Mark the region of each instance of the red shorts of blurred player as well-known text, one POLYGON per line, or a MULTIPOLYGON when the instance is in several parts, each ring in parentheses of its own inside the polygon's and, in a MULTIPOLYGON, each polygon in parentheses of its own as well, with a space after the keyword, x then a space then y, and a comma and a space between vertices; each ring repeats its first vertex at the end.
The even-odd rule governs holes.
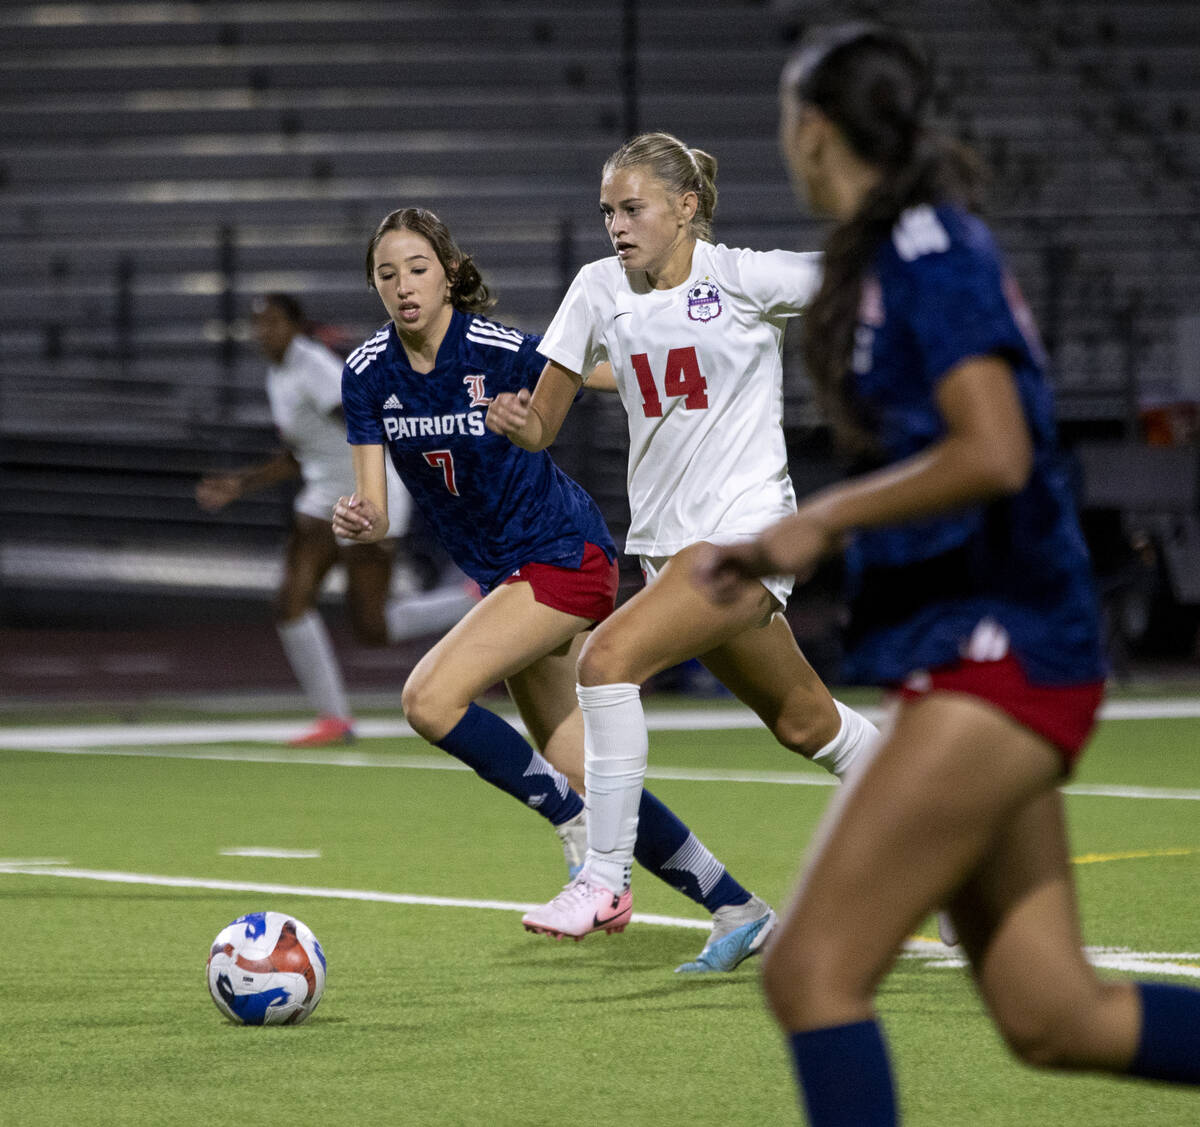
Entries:
POLYGON ((1104 681, 1064 686, 1038 686, 1030 683, 1018 661, 1010 654, 996 661, 977 661, 963 659, 951 666, 911 674, 898 691, 901 700, 915 700, 935 691, 955 692, 977 697, 990 703, 1051 743, 1058 749, 1068 773, 1073 769, 1095 724, 1104 693, 1104 681))
POLYGON ((536 562, 524 565, 502 583, 529 582, 536 601, 557 610, 599 623, 609 616, 615 607, 619 578, 619 567, 615 559, 610 560, 599 546, 587 542, 580 567, 571 568, 536 562))

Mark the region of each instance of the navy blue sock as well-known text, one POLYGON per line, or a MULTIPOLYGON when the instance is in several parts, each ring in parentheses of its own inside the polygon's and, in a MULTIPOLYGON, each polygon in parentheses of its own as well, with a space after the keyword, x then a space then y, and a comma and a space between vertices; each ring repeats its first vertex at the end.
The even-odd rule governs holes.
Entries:
POLYGON ((643 790, 639 808, 639 819, 634 854, 637 861, 655 875, 712 912, 721 906, 745 904, 751 894, 731 876, 721 864, 667 806, 647 791, 643 790))
POLYGON ((1137 1052, 1128 1070, 1129 1075, 1200 1086, 1200 991, 1183 986, 1155 983, 1136 983, 1142 1003, 1142 1028, 1137 1052))
POLYGON ((533 808, 555 825, 568 821, 583 809, 583 800, 570 786, 566 778, 546 761, 514 728, 499 716, 472 703, 459 723, 435 745, 468 765, 483 779, 533 808))
POLYGON ((798 1081, 811 1127, 895 1127, 898 1122, 892 1077, 885 1044, 878 1022, 871 1020, 789 1034, 789 1039, 798 1081))

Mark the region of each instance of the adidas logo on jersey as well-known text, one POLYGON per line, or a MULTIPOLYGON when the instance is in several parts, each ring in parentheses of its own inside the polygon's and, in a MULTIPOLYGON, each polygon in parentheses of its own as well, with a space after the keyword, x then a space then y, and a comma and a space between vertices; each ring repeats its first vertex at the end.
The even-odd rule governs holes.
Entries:
POLYGON ((396 395, 392 393, 384 403, 382 409, 385 410, 400 410, 404 407, 396 395))

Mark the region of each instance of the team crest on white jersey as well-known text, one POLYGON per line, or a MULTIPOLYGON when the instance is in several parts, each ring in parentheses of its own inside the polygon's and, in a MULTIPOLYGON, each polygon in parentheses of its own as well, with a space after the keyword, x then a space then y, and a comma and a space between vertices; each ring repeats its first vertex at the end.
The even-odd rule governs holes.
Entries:
POLYGON ((707 322, 719 316, 722 311, 721 294, 716 284, 706 279, 693 285, 687 292, 687 308, 688 316, 692 321, 707 322))
POLYGON ((487 406, 492 401, 486 396, 484 391, 485 375, 481 374, 472 374, 464 377, 463 382, 467 387, 470 398, 469 408, 487 406))

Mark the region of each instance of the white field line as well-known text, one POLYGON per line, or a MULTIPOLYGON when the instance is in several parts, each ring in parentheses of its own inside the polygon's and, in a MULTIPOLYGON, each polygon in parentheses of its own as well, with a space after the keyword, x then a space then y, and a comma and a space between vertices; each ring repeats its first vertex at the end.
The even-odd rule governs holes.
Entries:
MULTIPOLYGON (((404 755, 355 751, 314 751, 302 749, 229 747, 28 746, 17 750, 72 756, 101 756, 312 766, 470 771, 466 765, 449 756, 404 755)), ((650 764, 645 777, 649 780, 666 780, 830 787, 836 785, 835 778, 814 769, 790 772, 725 768, 694 768, 656 767, 650 764)), ((1200 789, 1160 788, 1124 785, 1092 784, 1070 784, 1061 789, 1066 795, 1155 800, 1200 801, 1200 789)), ((6 737, 0 736, 0 743, 8 744, 6 737)))
MULTIPOLYGON (((0 861, 0 875, 25 875, 137 885, 283 896, 374 902, 403 905, 525 912, 538 905, 527 903, 427 896, 376 891, 288 885, 266 882, 247 882, 75 868, 50 861, 8 859, 0 861)), ((1098 967, 1136 973, 1200 979, 1200 952, 1186 953, 1157 952, 1143 953, 1112 947, 1087 948, 1088 960, 1098 967)), ((917 937, 905 943, 903 957, 921 959, 932 968, 952 968, 966 965, 956 952, 936 940, 917 937)), ((711 921, 637 913, 631 919, 636 923, 707 931, 711 921)))
MULTIPOLYGON (((0 746, 15 750, 46 750, 71 747, 105 747, 255 742, 281 743, 297 735, 304 727, 304 721, 217 721, 157 724, 58 726, 23 727, 0 730, 0 746)), ((647 721, 651 730, 743 730, 761 727, 762 721, 750 710, 735 705, 722 708, 663 710, 648 710, 647 721)), ((403 719, 364 719, 355 722, 355 730, 361 738, 409 738, 417 735, 403 719)), ((884 717, 881 709, 864 709, 863 714, 876 721, 884 717)), ((506 714, 505 718, 524 734, 524 726, 516 716, 506 714)))
POLYGON ((294 860, 320 859, 322 855, 320 850, 313 849, 307 850, 269 847, 252 846, 248 847, 230 847, 221 849, 218 853, 222 856, 294 860))
MULTIPOLYGON (((541 905, 497 900, 479 900, 362 890, 290 885, 265 882, 248 882, 76 868, 52 862, 33 860, 7 859, 0 862, 0 875, 29 875, 125 884, 270 895, 373 902, 403 905, 497 910, 523 913, 541 905)), ((708 930, 712 919, 700 920, 636 913, 632 918, 639 923, 708 930)))
MULTIPOLYGON (((304 721, 220 721, 155 724, 16 727, 0 730, 0 747, 15 750, 48 750, 58 748, 209 744, 214 743, 280 743, 296 735, 304 726, 304 721)), ((691 709, 647 709, 647 724, 651 731, 743 730, 761 728, 762 722, 752 711, 736 703, 691 709)), ((1105 720, 1200 718, 1200 698, 1179 698, 1150 701, 1116 701, 1104 705, 1100 717, 1105 720)), ((401 719, 364 719, 355 723, 358 734, 364 738, 399 738, 416 736, 412 728, 401 719)), ((885 708, 865 706, 858 711, 877 724, 887 717, 885 708)), ((523 733, 523 725, 515 716, 505 716, 523 733)))
MULTIPOLYGON (((244 744, 281 744, 297 732, 299 725, 293 721, 238 721, 197 723, 72 726, 0 729, 0 748, 72 755, 101 755, 321 766, 406 768, 436 770, 469 770, 457 760, 445 755, 401 755, 353 750, 311 750, 276 747, 248 748, 244 744), (243 744, 238 747, 203 747, 222 743, 243 744)), ((813 786, 832 786, 836 781, 823 772, 742 770, 731 768, 678 768, 650 766, 647 779, 813 786)), ((747 708, 734 703, 717 707, 690 709, 648 709, 647 722, 652 731, 747 730, 761 726, 761 721, 747 708)), ((1105 720, 1200 718, 1200 699, 1182 698, 1151 701, 1116 701, 1105 705, 1101 715, 1105 720)), ((1200 790, 1100 784, 1071 784, 1062 789, 1067 795, 1137 799, 1200 801, 1200 790)), ((399 738, 416 736, 404 720, 375 719, 358 721, 357 730, 363 738, 399 738)), ((865 707, 862 712, 877 723, 885 718, 885 709, 865 707)), ((507 718, 523 731, 519 718, 507 718)))

